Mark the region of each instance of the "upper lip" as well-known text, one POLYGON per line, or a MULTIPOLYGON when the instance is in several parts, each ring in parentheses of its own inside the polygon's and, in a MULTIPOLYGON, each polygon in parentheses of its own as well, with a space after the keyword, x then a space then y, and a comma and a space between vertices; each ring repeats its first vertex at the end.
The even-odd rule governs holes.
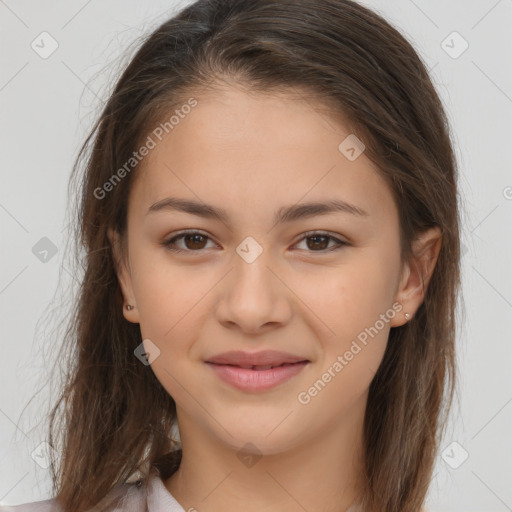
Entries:
POLYGON ((271 350, 266 350, 258 352, 228 351, 211 357, 206 360, 207 363, 224 364, 238 366, 265 366, 269 365, 276 366, 286 363, 308 362, 309 360, 303 357, 283 352, 271 350))

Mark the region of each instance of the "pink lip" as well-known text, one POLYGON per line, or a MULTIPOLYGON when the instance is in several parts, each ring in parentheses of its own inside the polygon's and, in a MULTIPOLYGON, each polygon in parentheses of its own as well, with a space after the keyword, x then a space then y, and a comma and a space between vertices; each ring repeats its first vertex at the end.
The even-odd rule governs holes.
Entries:
POLYGON ((219 364, 207 362, 220 379, 243 391, 264 391, 272 388, 298 374, 310 362, 303 360, 300 362, 291 363, 265 370, 249 369, 239 367, 227 364, 219 364))
POLYGON ((307 361, 307 358, 283 352, 279 352, 274 350, 264 350, 257 352, 231 351, 222 353, 211 357, 206 360, 206 362, 226 365, 243 366, 265 366, 267 365, 278 366, 284 363, 295 363, 305 361, 307 361))

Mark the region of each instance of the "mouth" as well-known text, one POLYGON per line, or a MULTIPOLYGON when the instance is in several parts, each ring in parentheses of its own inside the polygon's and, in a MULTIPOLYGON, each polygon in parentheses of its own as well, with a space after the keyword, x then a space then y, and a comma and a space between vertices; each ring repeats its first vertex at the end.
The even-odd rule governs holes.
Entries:
POLYGON ((303 357, 289 353, 273 350, 262 350, 258 352, 248 352, 239 350, 221 353, 210 357, 205 362, 222 365, 229 365, 247 369, 268 369, 286 364, 291 364, 310 360, 303 357))
POLYGON ((214 374, 224 382, 237 389, 246 392, 261 392, 270 390, 288 381, 302 372, 303 370, 310 362, 309 360, 303 360, 298 362, 277 364, 259 365, 246 365, 224 364, 207 362, 208 366, 212 369, 214 374))
POLYGON ((223 366, 230 366, 243 369, 250 370, 262 371, 280 367, 293 366, 309 362, 308 360, 305 360, 292 363, 271 364, 265 365, 244 365, 215 363, 213 362, 207 361, 208 364, 211 364, 223 366))

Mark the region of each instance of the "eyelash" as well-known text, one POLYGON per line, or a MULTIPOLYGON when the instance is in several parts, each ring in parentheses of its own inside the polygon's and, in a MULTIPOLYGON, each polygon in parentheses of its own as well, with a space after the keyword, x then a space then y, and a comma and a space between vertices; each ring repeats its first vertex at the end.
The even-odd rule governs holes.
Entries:
MULTIPOLYGON (((171 246, 177 241, 188 235, 200 235, 210 240, 212 239, 207 235, 198 231, 184 231, 161 243, 168 250, 175 253, 202 253, 205 249, 192 250, 188 249, 180 249, 171 246)), ((337 246, 325 249, 314 251, 312 250, 306 251, 312 253, 322 253, 331 252, 351 245, 350 243, 339 239, 326 232, 316 231, 305 232, 301 239, 297 243, 309 238, 316 236, 323 236, 328 238, 337 242, 337 246)))

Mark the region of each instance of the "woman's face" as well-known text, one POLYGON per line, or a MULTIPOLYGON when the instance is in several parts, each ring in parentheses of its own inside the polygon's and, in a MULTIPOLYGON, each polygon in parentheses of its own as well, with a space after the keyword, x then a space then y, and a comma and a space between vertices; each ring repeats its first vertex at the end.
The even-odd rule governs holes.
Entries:
MULTIPOLYGON (((139 165, 129 200, 128 229, 128 259, 119 274, 126 302, 136 307, 123 313, 129 321, 139 323, 154 374, 176 402, 181 431, 183 424, 236 449, 252 442, 261 453, 277 453, 338 429, 351 410, 364 410, 369 385, 382 360, 391 327, 403 324, 407 306, 398 303, 404 282, 400 260, 399 220, 392 194, 367 157, 361 153, 349 131, 313 108, 312 104, 283 95, 249 94, 231 86, 197 98, 197 106, 180 110, 179 122, 149 134, 155 145, 139 165), (215 365, 209 362, 222 352, 242 351, 251 356, 270 349, 295 356, 301 363, 275 370, 243 369, 236 365, 215 365), (185 229, 194 233, 165 245, 185 229), (189 208, 174 208, 187 201, 189 208)), ((272 355, 268 362, 279 364, 284 358, 272 355)))

